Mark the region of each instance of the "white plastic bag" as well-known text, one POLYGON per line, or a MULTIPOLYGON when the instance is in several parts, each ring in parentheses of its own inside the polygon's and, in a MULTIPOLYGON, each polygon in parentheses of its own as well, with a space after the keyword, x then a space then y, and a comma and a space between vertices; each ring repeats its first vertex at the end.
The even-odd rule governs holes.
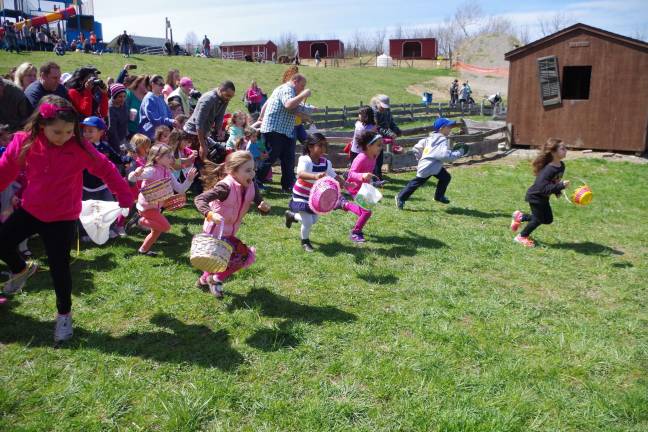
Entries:
POLYGON ((381 200, 383 196, 381 192, 369 183, 363 183, 355 198, 356 203, 362 207, 368 209, 374 206, 381 200))
POLYGON ((123 215, 125 209, 121 209, 118 203, 114 202, 95 200, 82 201, 82 210, 79 219, 88 236, 95 243, 99 245, 105 244, 109 237, 109 229, 111 225, 121 213, 123 215))

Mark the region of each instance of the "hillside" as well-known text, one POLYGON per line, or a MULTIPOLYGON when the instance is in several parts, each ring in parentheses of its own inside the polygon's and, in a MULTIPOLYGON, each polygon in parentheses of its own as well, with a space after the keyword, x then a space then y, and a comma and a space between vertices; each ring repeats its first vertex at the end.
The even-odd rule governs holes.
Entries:
MULTIPOLYGON (((49 59, 59 63, 64 71, 70 72, 79 66, 92 64, 102 71, 102 78, 115 77, 126 62, 138 65, 137 73, 160 74, 165 76, 168 69, 172 67, 179 69, 182 75, 190 76, 198 89, 204 92, 226 79, 232 80, 237 88, 237 96, 230 106, 234 109, 243 108, 241 98, 244 90, 248 87, 252 79, 256 79, 261 88, 269 92, 279 84, 285 65, 261 64, 189 57, 167 57, 140 55, 125 59, 121 55, 111 54, 95 56, 78 53, 69 53, 62 57, 57 57, 49 53, 35 53, 27 55, 3 54, 0 58, 0 70, 3 74, 24 61, 28 61, 38 66, 49 59)), ((357 105, 361 101, 365 103, 376 93, 387 93, 396 103, 415 103, 420 101, 419 97, 407 91, 408 86, 427 81, 434 77, 443 77, 451 75, 452 71, 446 70, 428 70, 404 68, 399 69, 353 68, 326 69, 305 66, 300 69, 309 80, 308 86, 313 90, 313 95, 308 102, 320 107, 328 106, 357 105)))

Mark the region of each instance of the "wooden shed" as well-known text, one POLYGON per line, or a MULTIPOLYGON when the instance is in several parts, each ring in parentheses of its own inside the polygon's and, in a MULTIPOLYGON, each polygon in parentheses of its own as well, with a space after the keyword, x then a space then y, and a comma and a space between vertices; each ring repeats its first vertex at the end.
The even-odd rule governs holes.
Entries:
POLYGON ((391 57, 396 60, 405 60, 420 59, 433 60, 437 58, 437 42, 435 38, 419 38, 415 39, 389 39, 389 52, 391 57))
POLYGON ((344 43, 340 40, 310 40, 308 41, 298 41, 298 47, 299 57, 302 59, 306 59, 315 58, 315 54, 318 50, 321 58, 344 58, 344 43))
POLYGON ((221 57, 225 59, 243 59, 247 56, 254 60, 270 60, 273 58, 273 54, 277 56, 277 46, 270 40, 259 40, 255 41, 246 41, 224 42, 219 45, 221 52, 221 57))
POLYGON ((504 54, 510 64, 508 90, 508 105, 507 122, 512 123, 514 144, 540 146, 550 137, 561 138, 569 147, 642 153, 648 148, 648 44, 643 42, 580 23, 504 54))

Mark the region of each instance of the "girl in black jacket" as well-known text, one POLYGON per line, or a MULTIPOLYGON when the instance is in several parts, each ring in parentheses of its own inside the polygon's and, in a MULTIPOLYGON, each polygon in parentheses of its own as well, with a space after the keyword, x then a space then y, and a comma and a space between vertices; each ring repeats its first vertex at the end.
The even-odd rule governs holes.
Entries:
POLYGON ((549 201, 551 195, 560 196, 562 190, 566 188, 570 182, 562 179, 565 169, 565 165, 562 161, 566 155, 567 151, 563 141, 551 137, 543 147, 540 154, 533 162, 533 167, 536 180, 527 191, 525 199, 529 204, 531 209, 531 215, 515 210, 511 224, 511 231, 517 232, 522 222, 528 222, 525 228, 513 240, 527 247, 534 247, 535 243, 529 236, 540 224, 550 224, 554 221, 552 211, 549 201))

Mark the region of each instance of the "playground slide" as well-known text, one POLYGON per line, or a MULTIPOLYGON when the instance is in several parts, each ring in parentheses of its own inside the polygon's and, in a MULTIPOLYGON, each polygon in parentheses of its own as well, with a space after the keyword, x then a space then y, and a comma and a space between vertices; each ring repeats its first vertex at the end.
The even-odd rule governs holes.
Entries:
POLYGON ((55 12, 23 21, 18 22, 15 26, 17 31, 22 30, 23 26, 27 25, 31 27, 44 25, 49 23, 53 23, 60 20, 65 20, 72 17, 76 15, 76 8, 72 6, 65 9, 60 10, 55 12))

